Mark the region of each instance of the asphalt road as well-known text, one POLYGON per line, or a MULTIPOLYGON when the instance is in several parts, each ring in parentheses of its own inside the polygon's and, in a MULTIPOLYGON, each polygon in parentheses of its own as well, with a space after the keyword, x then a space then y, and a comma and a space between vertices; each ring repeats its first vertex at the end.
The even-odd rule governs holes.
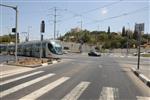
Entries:
POLYGON ((100 57, 88 57, 87 55, 73 54, 63 55, 62 58, 63 60, 59 63, 45 67, 41 67, 36 69, 15 75, 13 75, 9 77, 1 78, 0 89, 1 94, 0 96, 1 100, 15 100, 19 99, 24 100, 31 100, 35 99, 40 100, 92 100, 149 100, 150 94, 150 89, 132 73, 129 67, 121 66, 118 61, 115 57, 104 56, 100 57), (24 76, 27 75, 29 76, 24 76))

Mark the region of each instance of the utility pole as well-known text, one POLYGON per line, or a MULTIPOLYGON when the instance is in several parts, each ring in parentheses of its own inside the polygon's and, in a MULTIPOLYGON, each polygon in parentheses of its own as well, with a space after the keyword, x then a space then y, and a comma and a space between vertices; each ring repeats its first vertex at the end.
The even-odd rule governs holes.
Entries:
POLYGON ((54 30, 53 33, 54 31, 53 35, 54 33, 53 37, 54 41, 55 40, 57 36, 57 30, 56 32, 57 28, 57 24, 58 22, 57 17, 60 15, 57 15, 57 12, 60 11, 66 11, 66 9, 59 9, 56 7, 54 7, 48 10, 53 10, 54 12, 50 14, 47 15, 52 15, 54 19, 52 20, 53 22, 53 27, 54 30))
POLYGON ((77 23, 80 23, 80 26, 82 32, 83 23, 82 20, 77 23))
POLYGON ((130 24, 128 22, 129 29, 128 27, 127 34, 127 56, 128 58, 129 50, 129 36, 130 28, 130 24))
POLYGON ((30 29, 31 28, 33 27, 29 26, 28 25, 28 30, 27 34, 28 32, 27 37, 28 42, 29 41, 30 29))
POLYGON ((97 29, 99 32, 99 26, 98 24, 97 29))
POLYGON ((129 44, 129 30, 126 31, 127 37, 127 58, 128 56, 129 50, 128 52, 129 44))
POLYGON ((82 25, 83 23, 81 19, 81 21, 81 32, 82 30, 82 25))
POLYGON ((15 57, 16 63, 18 61, 17 52, 17 47, 18 39, 17 34, 19 34, 18 31, 18 7, 16 6, 12 6, 8 5, 0 4, 0 6, 2 6, 14 9, 16 13, 15 22, 15 35, 16 39, 15 44, 15 57))
POLYGON ((59 37, 59 30, 57 30, 57 40, 59 37))
POLYGON ((56 14, 57 10, 55 6, 54 11, 54 41, 56 37, 56 19, 57 15, 56 14))

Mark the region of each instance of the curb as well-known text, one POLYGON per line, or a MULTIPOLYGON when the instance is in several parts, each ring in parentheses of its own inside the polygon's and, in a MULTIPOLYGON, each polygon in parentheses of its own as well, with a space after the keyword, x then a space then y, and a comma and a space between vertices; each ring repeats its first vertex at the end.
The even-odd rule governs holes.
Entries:
POLYGON ((142 74, 137 70, 135 68, 131 68, 132 72, 138 77, 139 77, 139 79, 145 83, 149 88, 150 86, 150 79, 146 77, 146 76, 142 74))
POLYGON ((16 66, 27 67, 34 68, 42 66, 47 66, 51 64, 55 64, 61 61, 59 60, 53 60, 53 61, 45 63, 34 65, 23 65, 25 66, 21 65, 9 64, 5 62, 6 63, 1 63, 0 66, 5 65, 11 65, 16 66))
POLYGON ((40 65, 43 66, 48 66, 50 64, 55 64, 61 61, 54 60, 54 61, 48 63, 44 63, 40 65))

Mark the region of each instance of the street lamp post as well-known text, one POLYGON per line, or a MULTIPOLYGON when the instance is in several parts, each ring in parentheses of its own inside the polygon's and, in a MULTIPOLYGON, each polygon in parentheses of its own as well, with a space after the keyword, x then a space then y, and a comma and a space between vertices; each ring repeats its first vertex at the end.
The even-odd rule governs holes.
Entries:
POLYGON ((17 41, 18 43, 17 39, 18 40, 17 36, 18 32, 18 7, 16 6, 12 6, 8 5, 0 4, 0 6, 2 6, 14 9, 16 13, 15 26, 16 27, 15 30, 16 37, 15 48, 15 57, 16 63, 18 59, 17 56, 17 41))
POLYGON ((127 56, 128 58, 129 50, 129 39, 130 27, 129 23, 128 22, 129 29, 128 27, 127 34, 127 56))

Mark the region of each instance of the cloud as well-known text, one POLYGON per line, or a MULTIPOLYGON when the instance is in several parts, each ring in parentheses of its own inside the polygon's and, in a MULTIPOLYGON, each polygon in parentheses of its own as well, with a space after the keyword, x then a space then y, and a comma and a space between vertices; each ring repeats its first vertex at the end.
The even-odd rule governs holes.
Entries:
POLYGON ((101 12, 102 15, 106 15, 108 12, 109 11, 105 8, 103 8, 102 7, 101 12))

